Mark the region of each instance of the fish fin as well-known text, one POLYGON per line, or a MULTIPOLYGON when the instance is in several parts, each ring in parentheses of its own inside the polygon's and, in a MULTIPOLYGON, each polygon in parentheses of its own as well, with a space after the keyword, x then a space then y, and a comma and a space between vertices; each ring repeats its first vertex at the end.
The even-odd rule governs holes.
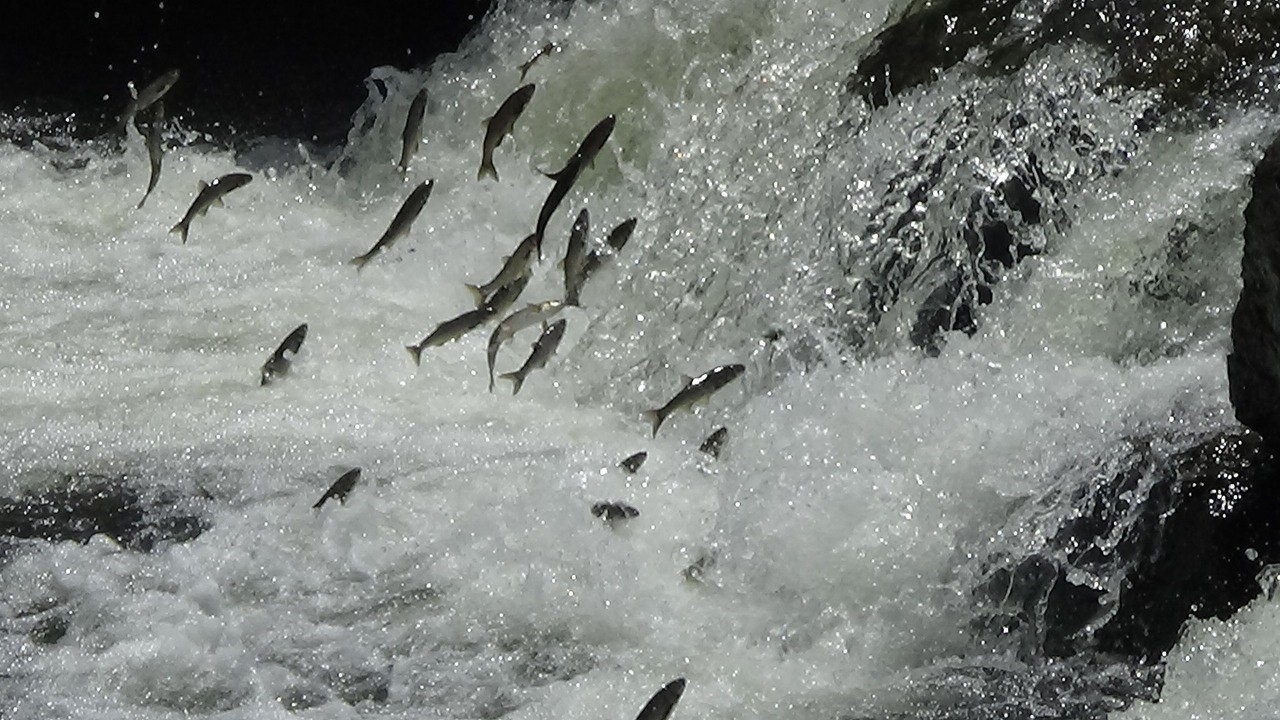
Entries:
POLYGON ((656 433, 665 419, 665 415, 663 415, 660 409, 645 411, 643 414, 646 420, 650 422, 652 426, 652 437, 656 437, 656 433))
POLYGON ((471 292, 475 299, 477 307, 482 307, 486 301, 485 295, 481 288, 472 284, 465 284, 465 287, 471 292))
POLYGON ((483 128, 488 128, 489 125, 493 118, 493 116, 483 119, 481 124, 483 128))
POLYGON ((329 498, 330 500, 330 495, 327 491, 312 507, 314 509, 320 509, 329 498))
POLYGON ((569 174, 569 168, 567 167, 555 173, 551 173, 544 171, 538 171, 543 175, 549 179, 558 182, 564 177, 569 174))
POLYGON ((209 187, 209 183, 203 180, 200 180, 198 186, 199 187, 198 192, 204 190, 209 187))
POLYGON ((181 234, 183 244, 186 244, 189 226, 181 222, 169 230, 171 234, 176 232, 181 234))
POLYGON ((491 162, 483 161, 477 175, 477 181, 482 181, 484 178, 489 177, 495 181, 499 181, 499 177, 495 167, 491 162))
POLYGON ((347 262, 348 264, 356 266, 357 271, 362 270, 365 265, 370 261, 371 257, 367 254, 353 258, 347 262))
POLYGON ((145 203, 149 195, 149 191, 140 201, 136 207, 135 205, 135 210, 140 210, 145 203))
POLYGON ((683 386, 687 386, 693 381, 694 377, 681 373, 681 382, 683 386))
POLYGON ((518 371, 513 372, 504 373, 499 376, 502 379, 510 380, 513 384, 512 394, 513 396, 517 394, 521 388, 524 380, 520 375, 518 371))
POLYGON ((419 345, 406 346, 406 350, 410 353, 415 363, 415 366, 420 366, 420 359, 423 348, 419 345))
POLYGON ((225 207, 223 200, 223 196, 218 196, 211 204, 212 206, 225 207))

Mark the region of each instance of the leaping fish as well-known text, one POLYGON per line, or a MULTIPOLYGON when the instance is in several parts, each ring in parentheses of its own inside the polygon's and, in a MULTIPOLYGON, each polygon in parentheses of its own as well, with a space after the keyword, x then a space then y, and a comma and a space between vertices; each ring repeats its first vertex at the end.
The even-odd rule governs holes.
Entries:
POLYGON ((541 247, 546 228, 552 216, 579 176, 586 165, 591 164, 609 137, 616 123, 615 115, 609 115, 596 124, 582 141, 579 147, 558 173, 543 173, 555 182, 539 214, 536 229, 538 257, 542 257, 541 247))
POLYGON ((206 213, 209 208, 215 204, 221 206, 223 196, 249 183, 252 179, 251 175, 244 173, 231 173, 219 177, 210 184, 201 181, 200 190, 192 204, 184 216, 169 232, 180 232, 184 245, 187 241, 190 223, 197 217, 206 213))
POLYGON ((579 214, 571 230, 565 257, 562 263, 562 267, 564 279, 565 301, 567 305, 577 305, 580 291, 584 280, 583 271, 587 257, 590 221, 588 209, 584 208, 579 214))
POLYGON ((505 318, 495 328, 488 341, 487 354, 489 377, 489 391, 494 392, 494 364, 501 345, 522 329, 548 321, 563 309, 564 305, 561 301, 551 300, 540 303, 528 305, 505 318))
POLYGON ((696 403, 709 399, 711 395, 741 375, 746 368, 741 364, 731 364, 717 367, 695 378, 689 379, 681 390, 661 408, 647 411, 643 414, 652 423, 652 433, 656 438, 656 433, 667 417, 677 410, 691 407, 696 403))
POLYGON ((535 84, 528 84, 517 89, 505 100, 494 115, 484 121, 486 131, 482 146, 482 159, 476 180, 481 180, 488 176, 497 181, 499 177, 493 162, 493 154, 507 136, 511 134, 515 123, 535 92, 535 84))
POLYGON ((149 158, 150 172, 149 180, 146 192, 135 209, 141 209, 156 186, 161 172, 164 151, 162 135, 165 115, 163 101, 157 101, 153 106, 153 110, 147 130, 146 143, 149 158))
POLYGON ((531 354, 525 362, 518 370, 500 375, 501 378, 511 380, 513 384, 513 396, 518 393, 528 375, 535 369, 544 367, 548 362, 555 352, 563 338, 567 321, 563 318, 548 326, 544 325, 543 332, 533 345, 531 354))
POLYGON ((404 128, 402 132, 402 150, 399 164, 399 168, 402 175, 407 173, 408 166, 419 145, 421 134, 421 127, 424 116, 427 99, 427 90, 424 88, 417 93, 411 102, 407 114, 404 128))
POLYGON ((557 46, 552 42, 547 42, 531 59, 517 67, 521 72, 520 81, 523 82, 528 72, 539 59, 558 50, 557 46))
POLYGON ((479 286, 466 284, 467 289, 474 295, 477 307, 483 306, 495 291, 508 284, 516 278, 529 273, 533 255, 536 245, 536 236, 530 235, 522 240, 512 254, 506 258, 503 266, 495 277, 487 283, 479 286))
POLYGON ((387 229, 370 250, 364 254, 350 260, 349 264, 355 265, 358 271, 364 267, 372 258, 381 252, 390 248, 401 237, 408 233, 412 224, 423 208, 431 193, 434 180, 419 184, 404 202, 387 229))
POLYGON ((465 312, 458 316, 441 323, 417 344, 406 346, 416 365, 420 365, 421 353, 426 347, 442 345, 457 339, 485 323, 496 314, 488 306, 465 312))
POLYGON ((638 715, 636 720, 667 720, 674 708, 681 698, 686 686, 686 680, 682 678, 677 678, 666 685, 654 694, 638 715))
MULTIPOLYGON (((144 86, 142 90, 133 95, 122 114, 120 122, 120 130, 126 132, 128 124, 133 121, 137 114, 141 112, 164 97, 179 79, 181 72, 177 69, 171 69, 144 86)), ((130 87, 130 93, 134 93, 131 85, 130 87)))
POLYGON ((345 501, 359 479, 361 474, 361 469, 355 468, 340 476, 321 497, 313 506, 313 509, 320 509, 329 499, 336 499, 345 505, 345 501))
POLYGON ((265 386, 277 377, 282 376, 288 372, 293 358, 298 352, 307 335, 308 325, 304 323, 293 330, 285 339, 268 360, 261 368, 261 385, 265 386))

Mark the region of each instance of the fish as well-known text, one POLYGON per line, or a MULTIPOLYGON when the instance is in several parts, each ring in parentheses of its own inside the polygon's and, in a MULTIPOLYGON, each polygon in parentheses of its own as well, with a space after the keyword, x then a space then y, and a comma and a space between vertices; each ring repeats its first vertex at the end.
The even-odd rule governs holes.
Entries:
POLYGON ((402 175, 407 173, 409 163, 416 152, 420 141, 422 121, 424 117, 427 99, 427 91, 424 87, 415 96, 408 109, 404 128, 402 132, 402 150, 399 164, 399 168, 402 175))
POLYGON ((420 365, 420 357, 422 352, 426 347, 443 345, 459 338, 483 324, 493 317, 495 313, 486 306, 465 312, 458 316, 441 323, 416 345, 406 346, 416 365, 420 365))
POLYGON ((489 375, 489 391, 494 392, 494 364, 501 344, 512 338, 519 330, 548 321, 563 309, 564 304, 556 299, 540 303, 530 304, 505 318, 496 326, 489 339, 487 350, 487 356, 489 375))
POLYGON ((718 459, 720 454, 727 439, 728 434, 727 427, 722 426, 713 432, 703 441, 699 447, 700 451, 709 455, 713 458, 718 459))
POLYGON ((486 131, 482 146, 482 159, 476 180, 481 180, 488 176, 497 181, 499 177, 493 162, 493 153, 501 144, 506 136, 510 135, 516 122, 535 92, 535 84, 528 84, 519 88, 506 98, 495 114, 484 121, 486 131))
POLYGON ((645 417, 652 423, 652 433, 654 437, 664 420, 677 410, 690 407, 696 403, 707 400, 710 396, 741 375, 746 370, 742 364, 731 364, 717 367, 695 378, 688 379, 682 389, 662 407, 644 412, 645 417))
POLYGON ((561 319, 549 325, 544 324, 542 333, 532 346, 532 352, 524 364, 516 371, 502 374, 498 377, 513 381, 513 396, 517 394, 526 378, 532 370, 544 367, 555 352, 563 338, 567 320, 561 319))
POLYGON ((164 97, 180 78, 180 71, 176 69, 170 69, 143 87, 142 90, 133 95, 122 114, 119 127, 122 132, 127 132, 127 126, 141 112, 164 97))
POLYGON ((565 303, 574 306, 578 305, 578 298, 583 281, 582 272, 587 256, 587 251, 590 221, 588 209, 584 208, 580 212, 571 230, 565 257, 562 263, 564 277, 565 303))
POLYGON ((592 128, 563 168, 558 173, 543 173, 549 178, 556 181, 540 211, 535 232, 537 239, 538 256, 541 261, 542 254, 542 243, 546 228, 552 216, 579 176, 585 166, 591 164, 613 131, 616 121, 615 116, 611 114, 605 117, 592 128))
POLYGON ((153 112, 147 129, 146 144, 149 159, 150 175, 146 192, 135 209, 141 209, 158 182, 160 174, 164 151, 162 135, 164 120, 164 105, 162 101, 157 101, 153 106, 153 112))
POLYGON ((521 275, 530 274, 530 266, 536 246, 536 239, 535 235, 529 235, 522 240, 512 254, 506 258, 503 266, 495 277, 489 282, 479 286, 466 284, 467 288, 475 297, 477 307, 484 305, 491 294, 521 275))
POLYGON ((193 219, 206 213, 209 208, 215 204, 221 206, 223 196, 249 183, 252 179, 251 175, 244 173, 231 173, 219 177, 210 184, 201 181, 197 196, 183 218, 171 229, 169 233, 180 232, 184 245, 187 241, 190 223, 193 219))
POLYGON ((432 191, 434 179, 420 184, 412 191, 394 217, 388 228, 369 251, 362 255, 350 260, 349 264, 356 265, 358 272, 377 254, 392 247, 397 240, 408 233, 412 224, 425 205, 432 191))
POLYGON ((329 499, 336 499, 344 504, 347 497, 361 476, 361 469, 355 468, 345 473, 337 479, 313 506, 313 509, 320 509, 329 499))
POLYGON ((493 316, 500 315, 510 308, 522 293, 532 277, 531 273, 526 272, 500 288, 490 297, 483 307, 493 316))
POLYGON ((558 50, 557 46, 552 42, 547 42, 532 58, 519 66, 517 67, 521 72, 520 81, 523 82, 528 72, 538 60, 542 57, 558 50))
POLYGON ((619 462, 618 466, 628 474, 635 474, 643 464, 647 458, 647 452, 641 451, 630 456, 619 462))
POLYGON ((666 720, 669 716, 681 698, 686 686, 686 679, 678 678, 667 684, 655 693, 638 714, 636 720, 666 720))
POLYGON ((612 524, 615 521, 628 519, 636 517, 640 514, 638 509, 625 503, 619 502, 611 502, 604 501, 594 503, 591 508, 591 513, 597 517, 603 519, 612 524))
POLYGON ((578 282, 572 297, 566 297, 566 304, 579 306, 579 294, 588 279, 608 260, 623 249, 633 233, 637 223, 637 218, 631 218, 617 226, 611 232, 606 243, 608 250, 602 253, 594 250, 590 252, 584 260, 578 282))
POLYGON ((277 377, 287 374, 290 368, 293 356, 297 354, 307 335, 308 325, 303 323, 293 330, 285 339, 268 360, 261 368, 261 380, 260 385, 265 386, 277 377))

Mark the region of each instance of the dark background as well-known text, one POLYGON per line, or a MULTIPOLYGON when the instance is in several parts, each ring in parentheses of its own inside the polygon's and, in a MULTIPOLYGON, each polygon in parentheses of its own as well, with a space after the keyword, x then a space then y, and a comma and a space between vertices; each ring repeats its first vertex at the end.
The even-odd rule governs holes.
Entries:
POLYGON ((494 0, 351 0, 338 4, 267 0, 252 4, 210 0, 12 0, 0 15, 0 112, 76 113, 77 134, 94 134, 113 126, 128 100, 127 82, 133 81, 139 88, 172 67, 183 74, 166 99, 166 112, 192 126, 225 135, 236 133, 273 134, 330 144, 344 139, 351 114, 366 96, 362 81, 373 67, 386 64, 406 69, 427 67, 436 55, 453 51, 490 8, 494 0))

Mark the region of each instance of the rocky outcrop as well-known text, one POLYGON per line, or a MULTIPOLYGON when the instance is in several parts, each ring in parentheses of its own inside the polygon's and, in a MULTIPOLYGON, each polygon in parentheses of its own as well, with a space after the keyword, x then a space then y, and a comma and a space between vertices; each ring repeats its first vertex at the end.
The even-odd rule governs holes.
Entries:
POLYGON ((1280 308, 1280 138, 1276 138, 1255 170, 1252 186, 1253 195, 1245 211, 1244 254, 1242 265, 1243 289, 1232 320, 1232 351, 1227 358, 1231 400, 1238 420, 1264 437, 1273 447, 1280 446, 1280 308))
POLYGON ((208 521, 193 508, 197 505, 172 490, 146 489, 135 479, 125 476, 79 474, 66 477, 58 486, 17 498, 0 498, 0 558, 24 540, 67 541, 86 542, 96 534, 105 534, 127 549, 147 552, 164 542, 184 542, 199 536, 208 526, 208 521))

